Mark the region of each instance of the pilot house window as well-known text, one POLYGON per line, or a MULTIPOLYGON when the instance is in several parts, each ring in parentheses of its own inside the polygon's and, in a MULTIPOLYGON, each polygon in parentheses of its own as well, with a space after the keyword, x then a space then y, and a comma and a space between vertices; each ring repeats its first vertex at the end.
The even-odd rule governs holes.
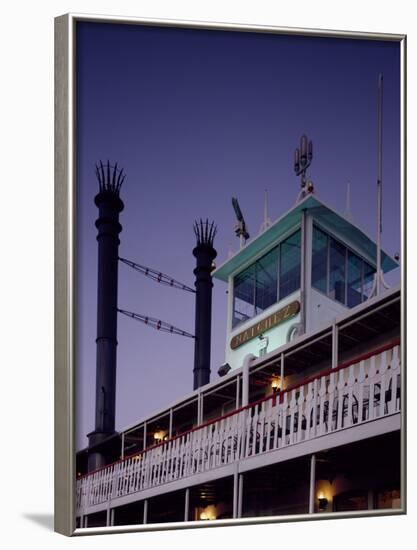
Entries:
POLYGON ((301 254, 300 231, 299 230, 288 238, 243 271, 234 277, 233 327, 259 314, 283 298, 300 288, 300 269, 301 254))
POLYGON ((312 263, 312 286, 324 293, 331 298, 349 307, 354 307, 368 298, 372 287, 375 270, 372 266, 341 243, 314 225, 313 230, 312 263))

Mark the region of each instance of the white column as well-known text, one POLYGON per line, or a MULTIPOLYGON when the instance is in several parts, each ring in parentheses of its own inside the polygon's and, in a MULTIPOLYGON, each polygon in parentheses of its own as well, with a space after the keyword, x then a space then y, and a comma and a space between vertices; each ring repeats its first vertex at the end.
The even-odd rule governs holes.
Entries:
POLYGON ((303 208, 301 218, 301 255, 300 278, 300 289, 301 311, 301 331, 303 335, 306 330, 306 263, 307 242, 306 233, 307 228, 306 225, 306 210, 303 208))
POLYGON ((198 406, 197 421, 198 425, 202 424, 203 422, 203 395, 200 391, 198 394, 198 406))
POLYGON ((113 507, 110 511, 110 526, 114 526, 114 520, 115 510, 113 507))
POLYGON ((338 365, 338 338, 339 334, 338 331, 338 327, 335 322, 334 324, 333 322, 332 329, 332 369, 336 368, 338 365))
POLYGON ((144 500, 143 517, 143 524, 147 524, 148 508, 148 500, 146 499, 144 500))
POLYGON ((123 431, 121 441, 121 458, 123 461, 124 457, 124 453, 125 439, 125 434, 123 431))
POLYGON ((238 500, 238 512, 237 517, 240 518, 242 517, 243 503, 243 474, 239 474, 239 481, 238 500))
POLYGON ((280 360, 280 390, 283 391, 284 387, 284 353, 281 353, 280 360))
POLYGON ((239 408, 240 394, 240 375, 237 375, 236 380, 236 404, 235 409, 239 408))
POLYGON ((173 410, 174 409, 170 408, 169 417, 169 428, 168 437, 171 438, 172 436, 173 418, 173 410))
POLYGON ((249 366, 251 362, 256 357, 252 354, 247 354, 244 358, 243 362, 242 383, 242 406, 248 405, 249 401, 249 366))
POLYGON ((234 519, 238 517, 238 483, 239 485, 238 473, 236 470, 233 476, 233 517, 234 519))
POLYGON ((309 505, 309 513, 312 514, 314 513, 315 495, 315 485, 316 479, 315 481, 316 473, 316 456, 314 453, 311 457, 310 470, 310 482, 309 505))
POLYGON ((143 445, 143 449, 144 451, 146 447, 147 431, 147 425, 145 421, 144 424, 144 436, 143 445))
POLYGON ((185 497, 184 514, 184 521, 189 521, 189 488, 186 488, 185 493, 185 497))

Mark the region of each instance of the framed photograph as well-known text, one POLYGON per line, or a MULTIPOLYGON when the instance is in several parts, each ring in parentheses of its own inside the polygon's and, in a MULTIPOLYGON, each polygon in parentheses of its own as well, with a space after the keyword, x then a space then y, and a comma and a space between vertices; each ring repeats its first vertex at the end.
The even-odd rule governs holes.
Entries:
POLYGON ((55 530, 70 535, 395 514, 405 514, 405 202, 405 35, 396 35, 77 15, 55 18, 56 177, 55 530))

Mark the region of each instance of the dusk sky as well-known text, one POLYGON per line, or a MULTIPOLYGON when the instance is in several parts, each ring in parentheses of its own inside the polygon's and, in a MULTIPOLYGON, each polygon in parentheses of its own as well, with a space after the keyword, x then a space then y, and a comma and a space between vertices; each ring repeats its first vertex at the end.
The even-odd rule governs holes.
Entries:
MULTIPOLYGON (((217 266, 227 259, 229 250, 238 250, 231 197, 237 195, 252 238, 257 235, 263 220, 264 189, 269 193, 269 215, 273 221, 294 205, 300 187, 293 169, 294 150, 304 132, 313 140, 314 158, 309 172, 318 198, 341 213, 345 210, 346 186, 350 181, 352 221, 376 238, 376 143, 377 81, 380 71, 384 77, 383 217, 383 249, 392 255, 400 250, 400 45, 388 42, 292 36, 210 30, 180 29, 84 22, 77 24, 77 253, 78 269, 76 397, 77 450, 87 445, 86 434, 94 429, 94 410, 96 355, 97 252, 94 197, 99 189, 93 168, 98 160, 118 162, 128 175, 120 193, 126 207, 121 214, 120 256, 161 271, 193 287, 194 218, 214 219, 218 227, 215 243, 217 266)), ((122 428, 192 392, 194 340, 163 333, 120 315, 118 319, 118 343, 116 429, 122 428)), ((165 287, 120 264, 119 269, 119 308, 158 318, 194 333, 194 295, 165 287)), ((226 285, 215 279, 213 293, 212 381, 224 359, 226 328, 226 285)), ((388 278, 390 283, 399 283, 399 270, 388 278)))

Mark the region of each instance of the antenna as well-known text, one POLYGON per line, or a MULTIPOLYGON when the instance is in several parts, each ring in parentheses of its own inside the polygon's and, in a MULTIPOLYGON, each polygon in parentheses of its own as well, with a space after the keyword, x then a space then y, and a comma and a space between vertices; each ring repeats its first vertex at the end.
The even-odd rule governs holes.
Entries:
POLYGON ((267 189, 265 189, 264 196, 264 219, 262 224, 260 228, 260 233, 261 233, 266 230, 266 229, 272 225, 272 222, 268 214, 268 193, 267 189))
POLYGON ((308 140, 307 136, 303 134, 300 140, 300 147, 295 149, 294 162, 294 170, 297 176, 301 176, 301 189, 297 198, 297 203, 301 201, 307 194, 315 192, 312 182, 306 180, 306 170, 311 164, 313 156, 313 145, 311 140, 308 140))
POLYGON ((243 248, 246 242, 250 237, 250 236, 246 228, 246 224, 237 199, 238 198, 232 197, 232 203, 236 216, 237 220, 237 224, 235 226, 235 233, 240 239, 240 248, 243 248))
POLYGON ((352 219, 351 208, 351 186, 349 181, 347 184, 346 194, 346 198, 345 217, 349 219, 352 219))
POLYGON ((378 90, 377 113, 377 246, 376 269, 373 286, 369 297, 379 296, 382 284, 387 290, 389 286, 384 280, 381 262, 381 245, 382 223, 382 157, 383 127, 382 123, 383 115, 383 75, 381 72, 378 77, 378 90))

